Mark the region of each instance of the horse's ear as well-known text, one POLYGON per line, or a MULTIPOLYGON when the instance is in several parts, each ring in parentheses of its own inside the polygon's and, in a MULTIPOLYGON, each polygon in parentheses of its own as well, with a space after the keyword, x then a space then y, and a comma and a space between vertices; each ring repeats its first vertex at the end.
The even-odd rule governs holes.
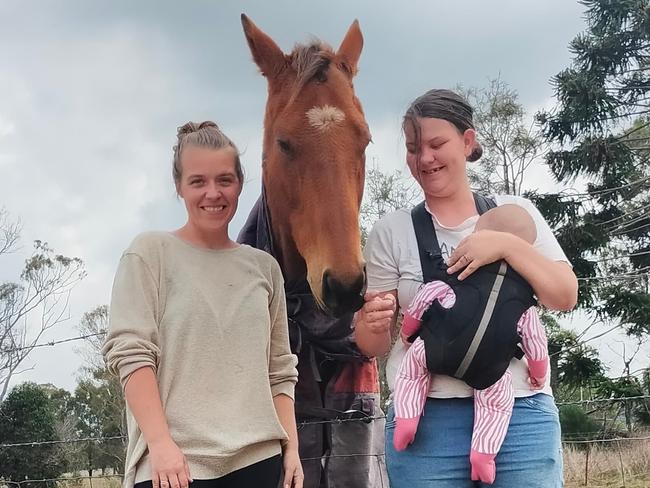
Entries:
POLYGON ((285 61, 285 57, 283 52, 273 40, 256 26, 245 14, 241 14, 241 21, 246 38, 254 60, 264 76, 268 78, 275 76, 284 67, 285 61))
POLYGON ((348 30, 337 52, 337 57, 339 57, 342 64, 349 72, 351 76, 356 75, 358 62, 363 46, 363 39, 358 20, 355 20, 348 30))

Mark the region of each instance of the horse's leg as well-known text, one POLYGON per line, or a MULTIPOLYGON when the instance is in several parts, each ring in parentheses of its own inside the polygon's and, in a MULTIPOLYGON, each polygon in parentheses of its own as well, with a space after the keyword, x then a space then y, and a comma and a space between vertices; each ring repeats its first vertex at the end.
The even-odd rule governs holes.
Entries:
POLYGON ((330 424, 330 433, 331 455, 325 468, 328 488, 388 488, 388 480, 383 456, 384 450, 384 430, 385 424, 381 410, 377 367, 375 361, 363 363, 340 363, 339 374, 333 378, 328 387, 325 399, 326 407, 338 410, 357 410, 369 417, 379 419, 370 421, 356 420, 330 424))

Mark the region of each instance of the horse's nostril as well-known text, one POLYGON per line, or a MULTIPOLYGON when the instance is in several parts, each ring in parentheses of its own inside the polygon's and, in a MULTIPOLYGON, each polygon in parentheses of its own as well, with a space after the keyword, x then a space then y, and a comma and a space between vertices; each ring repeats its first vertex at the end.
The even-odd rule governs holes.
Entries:
POLYGON ((337 280, 332 277, 330 271, 326 270, 323 275, 323 283, 326 290, 331 290, 335 288, 337 284, 337 280))
POLYGON ((328 307, 333 308, 337 308, 338 297, 340 294, 340 283, 337 279, 333 277, 329 271, 325 271, 323 275, 323 297, 325 302, 328 307))

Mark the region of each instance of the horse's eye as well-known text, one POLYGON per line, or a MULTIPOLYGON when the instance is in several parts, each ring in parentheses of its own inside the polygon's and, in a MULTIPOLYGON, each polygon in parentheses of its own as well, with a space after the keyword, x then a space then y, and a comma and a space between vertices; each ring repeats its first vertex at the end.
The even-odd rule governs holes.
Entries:
POLYGON ((284 153, 288 155, 292 153, 292 148, 290 144, 287 140, 281 139, 277 139, 277 143, 280 148, 284 153))

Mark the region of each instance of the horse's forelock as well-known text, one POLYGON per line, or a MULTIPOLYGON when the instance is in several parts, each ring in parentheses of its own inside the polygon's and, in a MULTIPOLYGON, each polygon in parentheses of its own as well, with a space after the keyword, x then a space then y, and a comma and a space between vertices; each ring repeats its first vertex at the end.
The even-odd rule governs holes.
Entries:
POLYGON ((330 63, 335 55, 331 47, 325 42, 316 39, 305 45, 296 45, 291 54, 291 64, 296 73, 296 90, 299 91, 312 79, 317 78, 321 81, 325 81, 330 63))

